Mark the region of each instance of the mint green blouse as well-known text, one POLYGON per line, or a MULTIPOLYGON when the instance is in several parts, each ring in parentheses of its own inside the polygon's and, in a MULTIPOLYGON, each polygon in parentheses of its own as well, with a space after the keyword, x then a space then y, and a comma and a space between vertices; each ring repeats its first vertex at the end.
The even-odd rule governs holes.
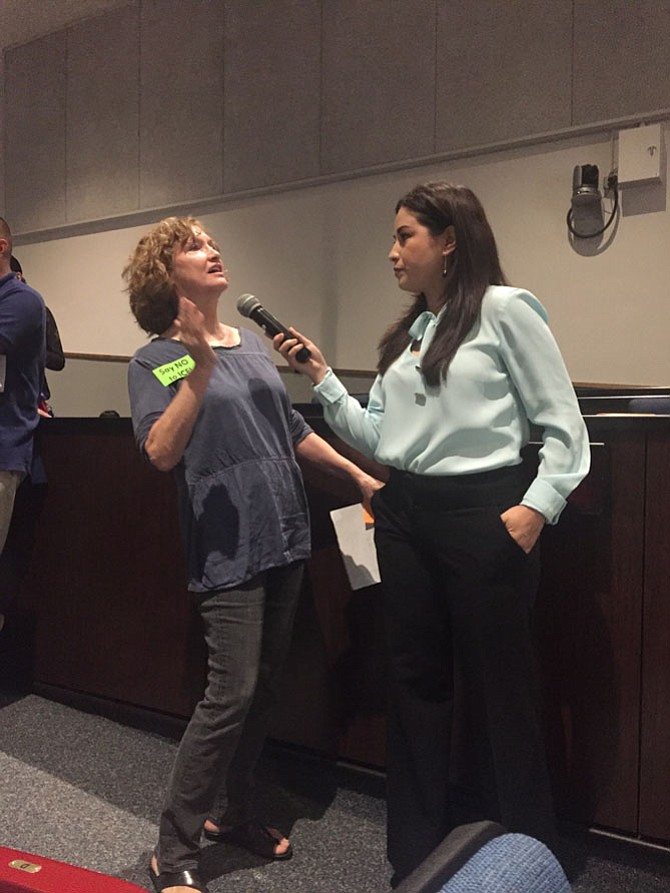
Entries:
POLYGON ((556 523, 570 493, 587 474, 591 463, 588 436, 571 381, 558 347, 547 324, 547 314, 538 299, 526 290, 504 286, 490 286, 483 297, 480 318, 451 361, 446 380, 438 387, 428 387, 420 370, 421 359, 433 338, 439 317, 426 310, 415 322, 409 332, 421 344, 418 356, 408 348, 373 384, 366 409, 350 395, 331 369, 314 390, 323 406, 326 421, 340 437, 366 455, 394 468, 424 475, 455 475, 482 472, 521 463, 520 450, 528 443, 530 422, 543 430, 538 471, 521 502, 542 513, 549 523, 556 523))

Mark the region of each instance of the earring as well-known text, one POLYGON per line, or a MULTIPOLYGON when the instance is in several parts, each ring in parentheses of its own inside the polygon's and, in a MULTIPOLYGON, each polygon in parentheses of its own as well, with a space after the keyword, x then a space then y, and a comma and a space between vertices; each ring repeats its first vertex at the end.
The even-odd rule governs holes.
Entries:
POLYGON ((443 277, 447 277, 447 262, 448 264, 447 257, 446 253, 443 257, 443 266, 442 273, 443 277))

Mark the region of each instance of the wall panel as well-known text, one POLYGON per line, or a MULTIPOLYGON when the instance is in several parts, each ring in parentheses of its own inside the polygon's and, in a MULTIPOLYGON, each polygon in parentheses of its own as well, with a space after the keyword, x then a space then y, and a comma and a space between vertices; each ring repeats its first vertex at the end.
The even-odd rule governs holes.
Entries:
POLYGON ((668 47, 670 43, 670 1, 663 0, 575 0, 574 95, 574 125, 636 114, 670 107, 670 79, 668 75, 668 47))
POLYGON ((18 232, 31 232, 155 208, 164 209, 241 191, 339 174, 362 173, 378 166, 418 163, 431 156, 550 134, 607 121, 634 123, 636 118, 670 108, 665 49, 670 38, 670 0, 558 0, 503 4, 490 0, 366 0, 134 0, 120 9, 5 52, 7 124, 4 131, 6 211, 18 232))
POLYGON ((424 0, 367 0, 323 0, 322 173, 358 169, 377 164, 428 155, 434 151, 435 70, 435 3, 424 0))
POLYGON ((146 0, 141 6, 140 128, 140 206, 147 208, 221 194, 223 186, 222 138, 223 128, 223 4, 199 0, 146 0))
POLYGON ((566 127, 570 125, 571 43, 572 5, 570 0, 563 0, 550 4, 537 0, 520 4, 500 3, 495 0, 470 0, 465 5, 442 0, 438 4, 436 99, 436 149, 440 152, 487 144, 566 127))
POLYGON ((71 222, 131 211, 138 209, 139 150, 139 51, 138 14, 134 6, 81 23, 67 31, 67 219, 71 222))
POLYGON ((7 51, 5 58, 6 78, 6 128, 5 132, 6 216, 15 232, 61 225, 66 222, 65 203, 65 117, 66 61, 64 31, 7 51))
POLYGON ((319 174, 319 131, 321 7, 319 0, 286 0, 282 5, 282 14, 277 16, 277 0, 257 0, 253 4, 240 0, 230 0, 226 5, 224 84, 225 129, 224 138, 224 188, 228 192, 314 177, 319 174))

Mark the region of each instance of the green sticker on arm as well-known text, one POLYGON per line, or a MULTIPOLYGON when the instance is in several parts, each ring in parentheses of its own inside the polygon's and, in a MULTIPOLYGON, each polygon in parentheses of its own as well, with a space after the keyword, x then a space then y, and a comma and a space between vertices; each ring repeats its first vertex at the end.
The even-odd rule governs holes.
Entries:
POLYGON ((155 375, 164 387, 166 387, 178 380, 187 377, 195 367, 195 362, 190 355, 187 354, 182 357, 172 362, 163 365, 152 370, 155 375))

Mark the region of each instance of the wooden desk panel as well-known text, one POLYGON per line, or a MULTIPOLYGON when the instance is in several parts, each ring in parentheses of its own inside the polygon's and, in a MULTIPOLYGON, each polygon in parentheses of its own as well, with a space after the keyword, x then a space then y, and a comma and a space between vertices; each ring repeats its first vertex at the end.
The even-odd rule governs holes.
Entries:
MULTIPOLYGON (((310 510, 312 534, 312 556, 307 565, 305 582, 288 660, 282 705, 271 731, 273 737, 319 750, 331 756, 381 768, 385 765, 386 714, 386 682, 381 585, 376 585, 352 592, 339 551, 329 513, 333 509, 359 502, 360 494, 352 483, 335 478, 304 464, 303 471, 310 510)), ((310 419, 310 424, 341 452, 379 478, 384 478, 388 472, 382 466, 365 459, 333 435, 320 419, 310 419)))
POLYGON ((600 513, 587 513, 568 505, 557 527, 544 529, 542 545, 543 569, 538 608, 541 661, 545 680, 549 729, 548 745, 557 809, 562 816, 586 824, 598 824, 636 835, 638 827, 637 809, 641 639, 641 594, 643 582, 644 485, 645 441, 640 434, 611 435, 606 445, 593 446, 593 477, 601 480, 606 488, 600 513))
POLYGON ((642 642, 642 680, 640 807, 640 833, 651 838, 670 840, 670 811, 669 802, 670 780, 670 438, 655 433, 648 438, 647 453, 647 490, 645 524, 645 569, 642 642))
POLYGON ((23 587, 36 614, 35 681, 172 713, 188 715, 202 688, 204 653, 197 627, 199 622, 188 601, 176 513, 175 488, 169 477, 159 474, 140 458, 127 425, 103 425, 83 430, 58 423, 43 439, 43 455, 49 482, 47 497, 37 530, 37 554, 23 587))
MULTIPOLYGON (((667 720, 670 686, 666 632, 670 627, 666 591, 670 573, 665 537, 670 522, 665 473, 670 464, 670 425, 667 420, 589 419, 592 438, 606 444, 594 450, 594 469, 587 484, 556 526, 543 533, 543 578, 538 603, 538 627, 547 692, 550 761, 561 815, 587 824, 594 823, 623 832, 670 840, 664 797, 670 783, 670 741, 667 720)), ((185 589, 173 479, 150 468, 136 452, 128 420, 55 420, 44 424, 44 457, 49 477, 48 494, 38 528, 37 556, 24 583, 20 607, 36 620, 34 678, 41 683, 187 718, 203 688, 205 655, 197 618, 185 589)), ((350 592, 328 515, 330 509, 357 499, 352 487, 305 470, 313 521, 314 549, 300 603, 281 705, 272 736, 331 755, 383 767, 386 712, 381 586, 350 592)))

